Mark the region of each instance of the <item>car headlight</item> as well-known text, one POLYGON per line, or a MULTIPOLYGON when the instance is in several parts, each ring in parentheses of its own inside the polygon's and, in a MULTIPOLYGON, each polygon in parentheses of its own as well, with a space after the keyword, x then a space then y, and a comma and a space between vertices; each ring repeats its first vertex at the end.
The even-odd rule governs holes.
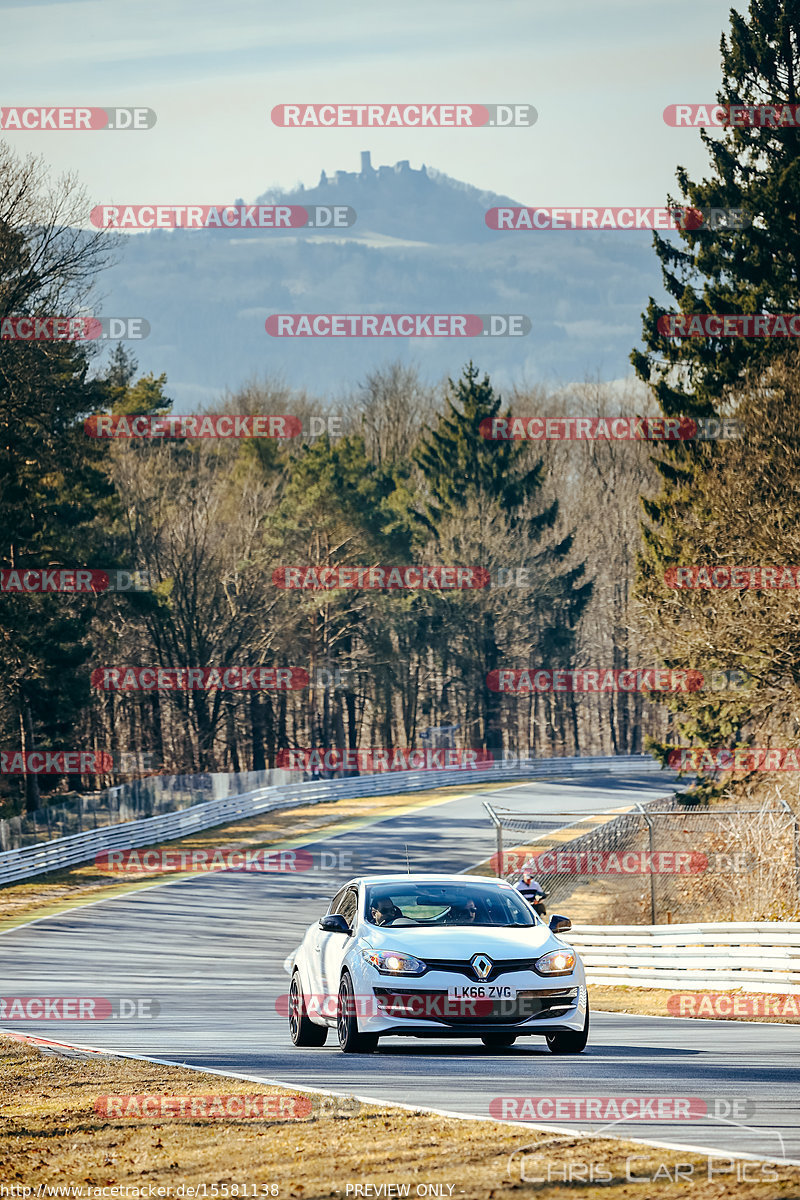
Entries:
POLYGON ((564 950, 552 951, 537 959, 534 964, 534 970, 541 975, 551 976, 571 974, 576 964, 576 955, 572 950, 564 950))
POLYGON ((412 956, 391 951, 366 948, 361 951, 363 959, 371 964, 379 973, 390 975, 421 975, 427 968, 424 962, 412 956))

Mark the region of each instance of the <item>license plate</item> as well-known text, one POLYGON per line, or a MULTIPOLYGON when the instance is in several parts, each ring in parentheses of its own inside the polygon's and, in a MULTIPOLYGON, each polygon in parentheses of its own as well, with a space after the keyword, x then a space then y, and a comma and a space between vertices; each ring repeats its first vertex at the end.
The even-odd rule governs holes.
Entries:
POLYGON ((482 985, 453 985, 448 988, 448 996, 449 1000, 478 999, 517 999, 517 989, 508 985, 482 985))

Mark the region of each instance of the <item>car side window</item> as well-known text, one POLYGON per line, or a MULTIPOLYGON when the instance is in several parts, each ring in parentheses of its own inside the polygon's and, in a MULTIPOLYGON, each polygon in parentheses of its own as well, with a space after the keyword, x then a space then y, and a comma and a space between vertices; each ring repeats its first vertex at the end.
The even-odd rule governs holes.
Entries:
POLYGON ((337 910, 345 919, 348 925, 351 929, 354 927, 357 909, 357 892, 352 888, 346 889, 339 907, 337 910))
POLYGON ((345 899, 348 888, 344 887, 335 896, 331 903, 328 911, 328 915, 334 915, 341 912, 341 907, 345 899))

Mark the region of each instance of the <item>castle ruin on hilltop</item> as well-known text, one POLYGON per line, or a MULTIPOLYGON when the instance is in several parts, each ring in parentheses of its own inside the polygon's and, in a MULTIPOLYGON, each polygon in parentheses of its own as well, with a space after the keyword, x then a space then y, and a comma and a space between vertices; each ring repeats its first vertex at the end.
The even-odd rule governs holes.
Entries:
POLYGON ((336 186, 384 180, 400 177, 406 182, 430 182, 425 163, 419 170, 411 169, 409 160, 398 161, 394 166, 383 165, 376 169, 371 165, 371 151, 361 151, 361 172, 352 172, 337 170, 330 178, 323 169, 317 187, 336 186))

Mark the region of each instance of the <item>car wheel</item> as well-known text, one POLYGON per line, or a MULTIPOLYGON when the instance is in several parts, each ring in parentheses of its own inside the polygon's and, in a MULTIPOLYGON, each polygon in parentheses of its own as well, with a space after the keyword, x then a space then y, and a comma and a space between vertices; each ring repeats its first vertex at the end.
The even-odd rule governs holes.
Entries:
POLYGON ((300 979, 299 973, 295 971, 291 980, 289 998, 289 1026, 291 1039, 294 1045, 300 1047, 319 1047, 325 1044, 328 1031, 327 1027, 318 1025, 311 1021, 308 1016, 300 979))
POLYGON ((588 1002, 583 1030, 579 1032, 573 1031, 561 1031, 546 1035, 547 1044, 551 1052, 555 1054, 577 1054, 582 1052, 587 1045, 589 1029, 589 1011, 588 1002))
POLYGON ((349 974, 344 973, 341 980, 339 992, 337 1014, 337 1031, 340 1048, 344 1053, 371 1053, 377 1048, 379 1035, 359 1033, 354 993, 352 983, 349 974))
POLYGON ((490 1034, 482 1036, 481 1040, 484 1046, 491 1049, 496 1049, 507 1048, 513 1045, 517 1036, 497 1033, 498 1034, 490 1034))

